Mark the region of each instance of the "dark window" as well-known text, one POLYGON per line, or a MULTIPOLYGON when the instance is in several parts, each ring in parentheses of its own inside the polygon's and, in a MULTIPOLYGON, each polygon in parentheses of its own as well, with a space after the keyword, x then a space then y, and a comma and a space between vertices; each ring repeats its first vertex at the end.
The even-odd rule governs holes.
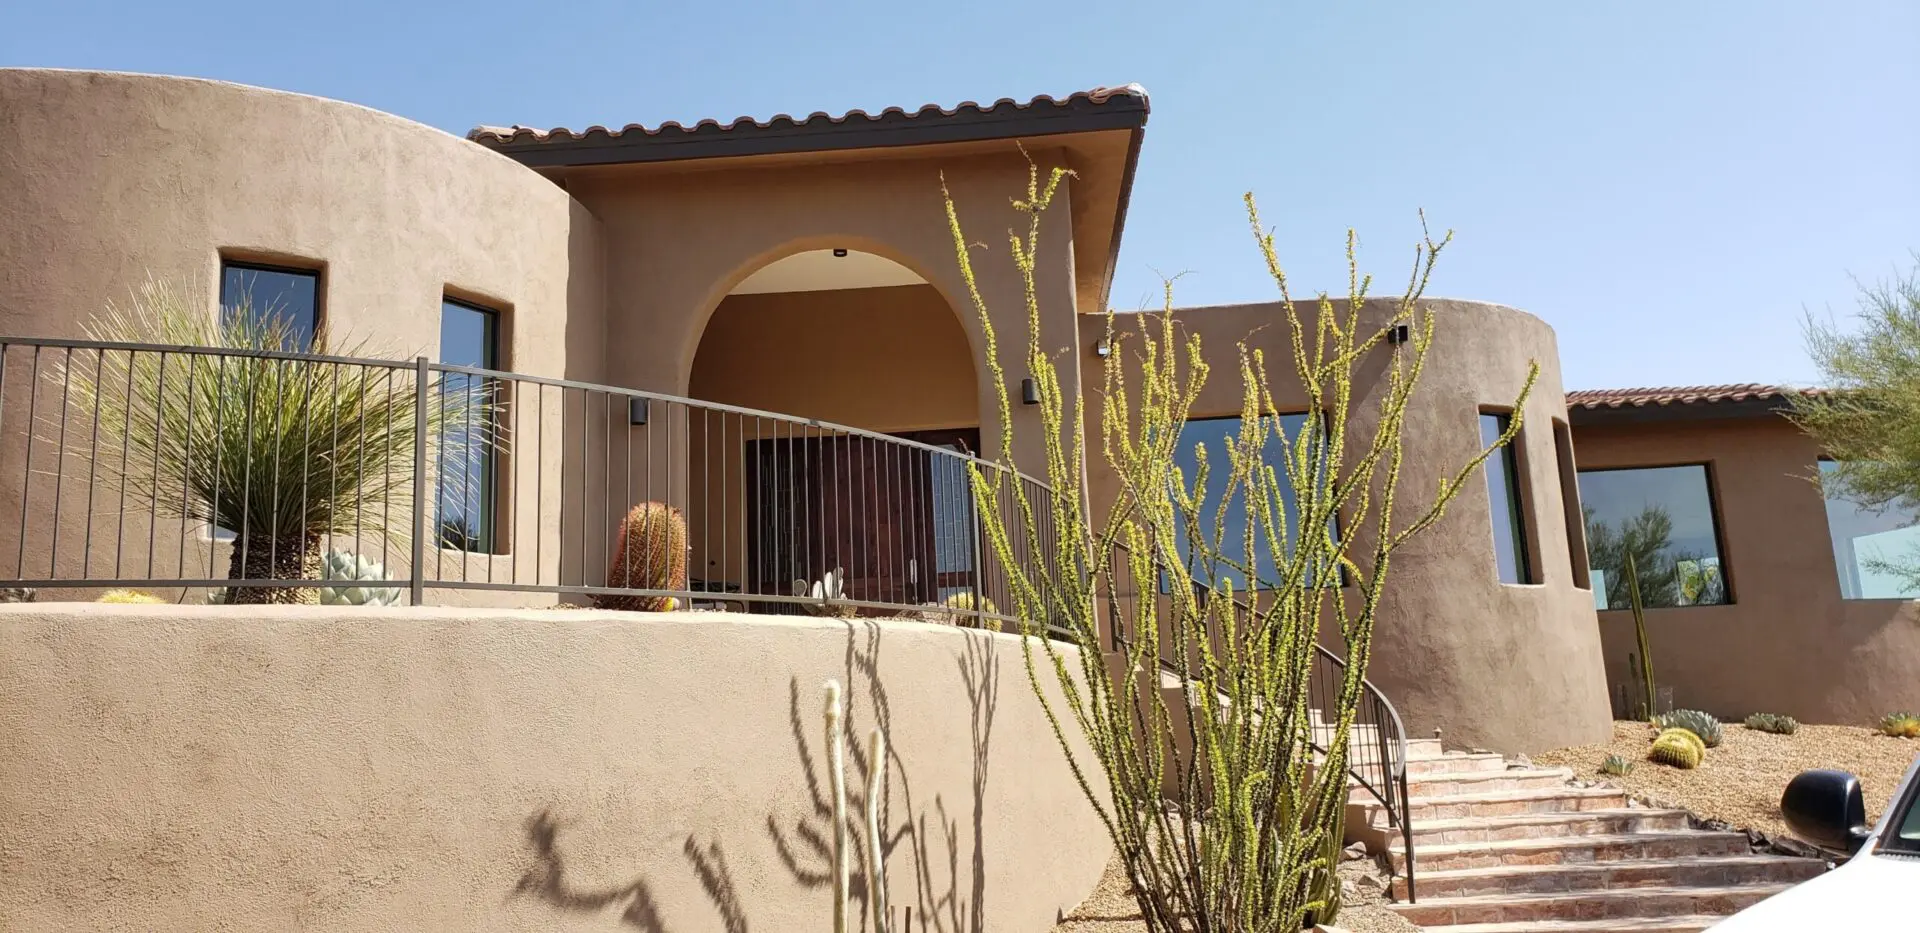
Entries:
MULTIPOLYGON (((499 379, 460 373, 445 373, 442 390, 454 397, 465 396, 462 418, 450 419, 443 432, 439 480, 436 495, 439 540, 442 547, 473 552, 495 552, 496 492, 499 453, 497 407, 507 388, 499 379)), ((445 299, 441 310, 440 363, 493 370, 499 368, 498 337, 498 312, 454 299, 445 299)))
POLYGON ((281 350, 304 352, 311 349, 320 320, 319 293, 319 273, 314 271, 230 261, 222 263, 220 299, 224 322, 231 324, 241 314, 255 328, 284 327, 281 350))
POLYGON ((1581 511, 1576 466, 1570 429, 1567 423, 1556 419, 1553 423, 1556 458, 1564 515, 1564 522, 1571 575, 1576 588, 1589 589, 1591 585, 1586 548, 1584 523, 1581 511))
MULTIPOLYGON (((1249 590, 1248 582, 1234 565, 1252 566, 1259 588, 1274 588, 1281 579, 1271 549, 1263 540, 1255 540, 1252 562, 1248 560, 1245 537, 1250 519, 1245 486, 1235 490, 1221 523, 1220 566, 1209 568, 1192 563, 1192 544, 1184 526, 1176 534, 1181 560, 1189 562, 1195 582, 1204 586, 1211 575, 1223 582, 1230 578, 1237 593, 1249 590)), ((1196 448, 1205 445, 1208 464, 1207 482, 1197 506, 1203 534, 1213 535, 1229 472, 1228 445, 1241 431, 1240 417, 1189 420, 1184 424, 1174 457, 1184 482, 1191 488, 1198 471, 1196 448)), ((1260 454, 1263 464, 1276 471, 1289 548, 1298 540, 1299 511, 1294 491, 1285 466, 1292 446, 1311 422, 1321 424, 1304 413, 1267 416, 1268 432, 1260 454), (1270 430, 1274 420, 1278 420, 1279 432, 1270 430)), ((1327 586, 1343 585, 1343 576, 1337 565, 1310 571, 1310 577, 1327 586)), ((1328 531, 1337 541, 1340 532, 1336 515, 1330 519, 1328 531)))
MULTIPOLYGON (((1495 452, 1485 463, 1484 470, 1487 479, 1498 580, 1506 584, 1530 584, 1535 582, 1528 547, 1526 517, 1517 449, 1523 438, 1517 434, 1511 442, 1495 452)), ((1510 415, 1502 413, 1480 413, 1479 420, 1482 445, 1492 445, 1505 434, 1511 423, 1510 415)))
POLYGON ((1882 506, 1865 506, 1839 493, 1829 479, 1840 465, 1829 459, 1819 461, 1828 524, 1842 596, 1848 599, 1913 599, 1920 595, 1920 573, 1916 573, 1915 557, 1920 555, 1920 518, 1911 507, 1899 500, 1882 506))
POLYGON ((1719 527, 1707 466, 1691 465, 1581 471, 1578 475, 1580 498, 1583 505, 1592 584, 1598 609, 1630 608, 1627 567, 1630 557, 1639 583, 1642 604, 1648 608, 1727 604, 1731 595, 1721 559, 1719 527))

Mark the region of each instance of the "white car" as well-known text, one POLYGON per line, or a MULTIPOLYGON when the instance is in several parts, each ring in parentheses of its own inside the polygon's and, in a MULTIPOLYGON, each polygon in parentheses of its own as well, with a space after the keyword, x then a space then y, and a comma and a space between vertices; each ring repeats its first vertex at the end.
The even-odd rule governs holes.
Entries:
POLYGON ((1816 930, 1881 931, 1920 931, 1920 910, 1913 893, 1920 885, 1920 760, 1915 760, 1876 828, 1868 829, 1859 780, 1847 772, 1822 770, 1804 772, 1791 781, 1781 801, 1782 813, 1795 835, 1846 861, 1840 867, 1761 902, 1712 927, 1710 933, 1767 933, 1816 930))

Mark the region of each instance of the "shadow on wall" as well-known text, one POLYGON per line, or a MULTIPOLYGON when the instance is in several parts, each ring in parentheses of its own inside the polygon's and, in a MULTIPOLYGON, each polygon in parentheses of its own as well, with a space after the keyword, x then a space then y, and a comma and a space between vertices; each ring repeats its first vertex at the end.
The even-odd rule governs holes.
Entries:
MULTIPOLYGON (((960 823, 939 794, 928 804, 915 800, 912 776, 892 737, 889 699, 880 676, 882 625, 868 621, 847 623, 845 674, 848 723, 854 719, 856 697, 866 694, 872 724, 887 737, 888 779, 880 809, 882 847, 889 871, 890 928, 901 933, 985 933, 985 797, 989 775, 989 747, 999 687, 998 660, 986 632, 968 632, 956 667, 969 699, 972 778, 970 875, 963 892, 960 823), (904 845, 913 865, 913 900, 905 907, 899 852, 904 845), (945 885, 933 876, 936 862, 946 865, 945 885)), ((808 801, 804 814, 768 813, 767 839, 794 882, 805 890, 829 889, 833 883, 832 812, 816 715, 796 676, 790 683, 789 724, 808 801)), ((548 809, 529 817, 525 827, 534 862, 516 884, 512 895, 536 898, 564 911, 597 914, 618 908, 620 924, 650 933, 669 933, 646 878, 596 890, 569 884, 559 840, 561 821, 548 809)), ((866 788, 872 767, 865 741, 848 736, 847 799, 851 914, 864 931, 871 923, 866 876, 866 788)), ((747 933, 750 924, 718 839, 702 845, 694 832, 686 838, 683 850, 688 866, 701 883, 727 933, 747 933)))

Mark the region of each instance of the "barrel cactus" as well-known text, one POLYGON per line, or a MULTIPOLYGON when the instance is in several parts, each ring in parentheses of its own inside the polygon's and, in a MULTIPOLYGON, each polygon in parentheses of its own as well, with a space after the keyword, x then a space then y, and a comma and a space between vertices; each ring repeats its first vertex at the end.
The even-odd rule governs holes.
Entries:
POLYGON ((1920 738, 1920 717, 1910 712, 1901 711, 1889 714, 1881 719, 1878 725, 1879 731, 1886 735, 1907 738, 1920 738))
POLYGON ((154 595, 127 589, 115 589, 107 592, 98 597, 95 601, 99 603, 120 604, 162 604, 166 601, 154 595))
MULTIPOLYGON (((688 589, 686 521, 680 509, 663 503, 649 501, 635 506, 622 520, 607 575, 607 587, 680 592, 688 589)), ((675 597, 663 595, 602 594, 594 598, 599 608, 630 611, 655 612, 671 611, 679 605, 675 597)))
POLYGON ((399 587, 366 585, 367 581, 384 582, 389 579, 382 564, 352 552, 335 550, 328 550, 322 566, 322 579, 330 581, 345 581, 354 585, 336 585, 319 587, 319 596, 321 605, 352 605, 389 606, 399 604, 401 592, 399 587))
POLYGON ((1682 709, 1669 712, 1656 717, 1654 723, 1662 729, 1680 728, 1689 731, 1702 740, 1706 748, 1718 747, 1722 743, 1723 735, 1722 724, 1714 717, 1702 711, 1682 709))
POLYGON ((1763 713, 1755 713, 1746 717, 1744 725, 1750 730, 1790 736, 1796 732, 1799 724, 1793 717, 1779 714, 1763 713))
POLYGON ((1691 731, 1681 728, 1668 728, 1661 732, 1654 741, 1649 752, 1649 760, 1683 769, 1697 768, 1704 758, 1705 746, 1702 740, 1691 731))
POLYGON ((990 617, 998 614, 997 610, 991 599, 981 596, 976 604, 976 595, 971 590, 952 593, 942 601, 942 605, 948 610, 956 624, 965 624, 976 616, 976 611, 989 617, 984 619, 984 627, 997 632, 1000 628, 1000 620, 990 617))

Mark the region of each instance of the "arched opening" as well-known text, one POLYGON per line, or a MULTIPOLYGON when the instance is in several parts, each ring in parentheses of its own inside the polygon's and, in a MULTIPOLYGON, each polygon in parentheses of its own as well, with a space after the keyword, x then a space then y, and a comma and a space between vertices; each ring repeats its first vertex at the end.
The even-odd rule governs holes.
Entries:
POLYGON ((807 420, 829 422, 963 453, 981 450, 975 354, 956 313, 936 288, 908 268, 871 252, 829 248, 802 251, 768 263, 741 280, 718 305, 705 325, 689 372, 690 397, 799 419, 739 415, 695 416, 688 432, 694 464, 690 532, 698 575, 764 595, 786 595, 837 574, 845 599, 896 604, 928 603, 976 587, 977 545, 963 461, 940 453, 807 424, 807 420))

